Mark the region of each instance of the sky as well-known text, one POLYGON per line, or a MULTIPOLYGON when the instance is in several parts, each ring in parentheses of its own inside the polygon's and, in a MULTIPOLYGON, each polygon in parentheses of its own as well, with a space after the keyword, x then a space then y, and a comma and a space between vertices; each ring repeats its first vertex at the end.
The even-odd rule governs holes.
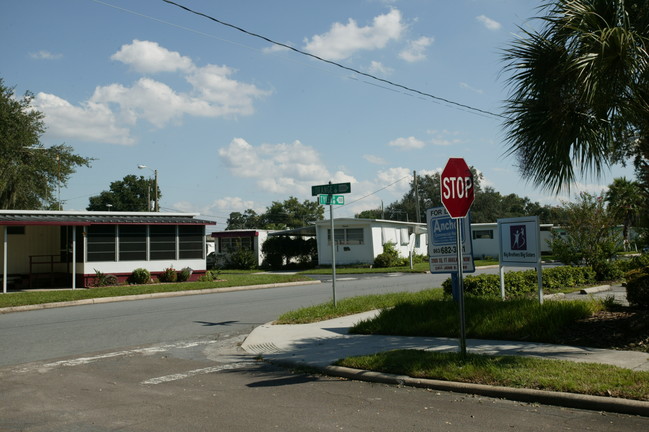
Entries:
MULTIPOLYGON (((289 199, 312 200, 311 186, 332 183, 352 183, 343 206, 334 206, 335 217, 352 217, 360 211, 389 205, 407 192, 415 170, 419 176, 440 171, 451 157, 462 157, 484 175, 483 183, 503 194, 514 193, 544 204, 556 204, 572 196, 556 196, 522 180, 513 157, 507 155, 506 135, 500 114, 508 92, 502 54, 523 28, 535 27, 539 1, 517 0, 236 0, 176 0, 180 4, 221 22, 197 15, 160 0, 3 0, 0 17, 0 77, 21 97, 27 90, 34 94, 33 106, 45 114, 46 131, 41 140, 45 146, 66 143, 78 154, 95 159, 90 168, 80 167, 60 193, 64 210, 84 210, 90 197, 109 189, 110 183, 131 174, 151 177, 157 169, 161 211, 198 213, 225 229, 229 213, 251 209, 261 213, 274 202, 289 199), (333 64, 290 50, 282 44, 327 60, 333 64)), ((632 168, 614 167, 600 179, 585 176, 571 190, 598 193, 616 177, 633 178, 632 168)))

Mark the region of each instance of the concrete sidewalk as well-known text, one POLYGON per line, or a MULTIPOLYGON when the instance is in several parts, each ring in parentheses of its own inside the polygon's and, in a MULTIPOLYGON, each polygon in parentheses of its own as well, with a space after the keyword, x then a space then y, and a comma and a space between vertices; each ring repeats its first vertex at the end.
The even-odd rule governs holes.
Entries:
MULTIPOLYGON (((359 321, 375 316, 379 311, 372 311, 316 323, 293 325, 274 325, 270 323, 258 327, 251 332, 242 345, 247 352, 260 355, 266 360, 277 363, 318 368, 329 374, 343 376, 354 379, 412 385, 519 400, 565 406, 649 416, 649 402, 534 390, 502 388, 480 385, 417 379, 331 366, 336 360, 350 356, 370 354, 397 349, 416 349, 446 352, 459 352, 459 340, 449 338, 383 336, 379 335, 348 335, 348 329, 359 321)), ((467 339, 467 349, 469 353, 497 355, 520 355, 572 361, 607 364, 639 371, 649 371, 649 353, 523 342, 478 340, 467 339)))

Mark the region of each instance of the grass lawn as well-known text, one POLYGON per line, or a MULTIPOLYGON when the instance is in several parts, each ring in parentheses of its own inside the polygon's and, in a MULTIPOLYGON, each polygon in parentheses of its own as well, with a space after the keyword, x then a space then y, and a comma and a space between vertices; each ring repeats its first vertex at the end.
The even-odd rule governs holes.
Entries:
MULTIPOLYGON (((638 372, 607 365, 581 363, 513 356, 468 355, 463 360, 458 353, 440 353, 411 350, 398 350, 371 355, 344 359, 337 363, 342 366, 424 378, 585 394, 649 400, 649 372, 638 372)), ((449 337, 457 338, 459 333, 459 316, 457 304, 443 297, 441 288, 413 293, 402 293, 356 297, 341 300, 335 309, 330 302, 289 312, 279 317, 277 323, 301 323, 312 322, 375 309, 383 309, 376 318, 361 322, 351 329, 351 333, 449 337)), ((517 300, 504 302, 498 299, 470 298, 465 300, 467 338, 506 340, 516 340, 555 343, 563 328, 578 320, 589 316, 605 307, 605 303, 597 301, 546 301, 542 306, 535 300, 517 300)))
MULTIPOLYGON (((413 264, 413 270, 409 266, 405 266, 382 268, 358 267, 352 266, 348 267, 342 266, 336 266, 336 274, 355 274, 378 273, 424 273, 430 271, 430 264, 426 261, 413 264)), ((331 267, 327 268, 319 268, 300 271, 300 274, 331 274, 331 267)), ((498 260, 475 260, 474 263, 475 267, 494 265, 498 265, 498 260)))
POLYGON ((649 400, 649 372, 639 372, 613 366, 590 363, 582 363, 517 356, 490 356, 468 354, 464 360, 456 353, 441 353, 413 350, 396 350, 365 356, 353 357, 341 360, 336 364, 352 368, 377 371, 414 377, 519 388, 535 389, 641 400, 649 400))
POLYGON ((241 286, 270 284, 303 281, 311 280, 306 276, 298 275, 252 274, 247 272, 244 273, 221 273, 219 280, 210 282, 198 282, 164 283, 140 285, 125 285, 72 290, 65 289, 46 291, 16 292, 4 294, 0 294, 0 308, 27 305, 60 302, 94 298, 111 297, 166 292, 200 290, 241 286))

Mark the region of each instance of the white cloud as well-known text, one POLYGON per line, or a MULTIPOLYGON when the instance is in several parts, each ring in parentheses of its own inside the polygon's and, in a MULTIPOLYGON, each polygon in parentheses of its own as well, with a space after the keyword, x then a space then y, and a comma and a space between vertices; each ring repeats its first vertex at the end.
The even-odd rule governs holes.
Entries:
POLYGON ((52 137, 57 138, 125 145, 129 145, 135 143, 128 128, 121 127, 114 114, 106 105, 90 102, 86 102, 79 106, 74 106, 65 100, 54 95, 45 93, 38 93, 32 103, 33 107, 45 114, 45 122, 47 126, 47 135, 52 137))
POLYGON ((249 200, 245 200, 239 197, 226 197, 215 200, 209 207, 211 209, 215 209, 219 211, 225 211, 229 213, 238 211, 242 212, 248 209, 253 209, 255 205, 254 201, 249 200))
POLYGON ((193 88, 187 92, 181 92, 160 81, 142 76, 130 86, 117 83, 97 87, 90 99, 75 106, 60 97, 43 93, 34 101, 35 107, 46 114, 47 133, 58 138, 63 138, 119 144, 131 144, 135 142, 130 136, 130 128, 136 125, 139 120, 144 120, 158 128, 163 128, 170 123, 179 124, 184 116, 212 118, 253 114, 255 100, 267 96, 271 92, 231 79, 236 71, 226 66, 209 65, 197 67, 189 58, 168 50, 153 42, 135 40, 132 44, 122 46, 111 58, 133 66, 137 72, 179 72, 193 88))
POLYGON ((411 136, 412 137, 405 138, 401 137, 389 142, 388 144, 389 146, 398 147, 404 149, 419 149, 425 146, 424 142, 416 138, 411 136))
POLYGON ((408 191, 410 186, 409 180, 413 177, 410 169, 402 167, 397 167, 395 168, 390 168, 386 170, 379 171, 377 174, 377 183, 383 187, 390 185, 388 189, 390 191, 402 194, 408 191))
POLYGON ((376 75, 380 75, 385 76, 391 75, 393 71, 392 69, 387 67, 380 62, 374 61, 372 61, 370 66, 369 69, 369 73, 376 75))
POLYGON ((383 165, 387 164, 386 160, 378 156, 373 155, 369 154, 365 154, 364 156, 363 154, 363 158, 370 163, 377 165, 383 165))
POLYGON ((449 146, 462 143, 462 139, 458 138, 459 134, 458 132, 453 132, 446 130, 439 131, 435 130, 431 130, 427 132, 432 136, 430 141, 432 145, 441 146, 449 146))
POLYGON ((434 38, 424 36, 414 41, 409 41, 406 49, 399 53, 399 57, 408 62, 414 62, 421 61, 426 59, 426 48, 434 42, 434 38))
POLYGON ((375 17, 371 26, 359 27, 354 19, 349 19, 347 24, 334 23, 329 31, 321 35, 315 35, 309 40, 305 40, 305 50, 315 55, 332 60, 339 60, 347 58, 361 50, 372 50, 384 48, 389 41, 399 39, 405 27, 401 20, 401 14, 397 9, 393 9, 389 13, 375 17))
POLYGON ((126 44, 121 47, 120 50, 111 56, 111 60, 116 60, 131 66, 136 71, 142 73, 173 72, 178 71, 189 72, 194 68, 194 64, 190 58, 181 55, 177 52, 168 50, 162 47, 156 42, 147 41, 133 40, 132 44, 126 44))
POLYGON ((485 28, 492 31, 496 31, 501 29, 502 25, 498 22, 484 15, 476 16, 476 20, 483 24, 485 28))
POLYGON ((258 186, 263 190, 271 192, 297 195, 307 194, 311 186, 329 180, 331 176, 325 168, 318 152, 312 147, 305 145, 298 141, 288 144, 263 144, 259 146, 254 146, 241 138, 234 138, 229 145, 219 150, 219 156, 232 175, 236 177, 252 178, 257 179, 258 186))
POLYGON ((44 50, 40 50, 40 51, 33 53, 29 54, 31 58, 39 60, 55 60, 60 59, 64 56, 61 54, 57 54, 44 50))
POLYGON ((460 82, 459 85, 461 88, 466 89, 479 94, 483 94, 485 92, 481 89, 475 88, 464 82, 460 82))

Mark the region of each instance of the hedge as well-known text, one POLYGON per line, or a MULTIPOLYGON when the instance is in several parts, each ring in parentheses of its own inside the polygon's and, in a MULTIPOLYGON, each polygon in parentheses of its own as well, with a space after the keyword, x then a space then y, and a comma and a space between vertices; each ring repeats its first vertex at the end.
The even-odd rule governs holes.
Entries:
MULTIPOLYGON (((595 272, 589 267, 577 267, 562 266, 542 270, 543 288, 546 292, 555 292, 559 290, 595 283, 595 272)), ((537 270, 526 270, 528 271, 508 272, 504 275, 506 294, 508 298, 528 297, 538 291, 537 270)), ((464 278, 464 292, 470 295, 492 297, 500 296, 500 276, 496 274, 481 274, 476 276, 468 275, 464 278)), ((445 294, 451 295, 452 289, 450 277, 442 285, 445 294)))

